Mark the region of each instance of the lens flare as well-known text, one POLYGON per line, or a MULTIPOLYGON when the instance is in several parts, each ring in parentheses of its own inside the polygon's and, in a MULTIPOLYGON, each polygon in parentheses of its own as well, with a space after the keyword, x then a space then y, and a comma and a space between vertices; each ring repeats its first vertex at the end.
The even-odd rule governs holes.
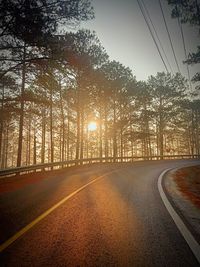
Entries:
POLYGON ((92 122, 88 123, 88 129, 89 131, 93 131, 97 130, 97 126, 96 122, 92 122))

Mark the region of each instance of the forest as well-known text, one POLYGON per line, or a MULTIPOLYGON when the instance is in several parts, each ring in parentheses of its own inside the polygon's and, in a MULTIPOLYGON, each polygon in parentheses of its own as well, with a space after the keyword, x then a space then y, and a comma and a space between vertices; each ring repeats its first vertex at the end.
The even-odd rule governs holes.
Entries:
MULTIPOLYGON (((172 155, 179 155, 183 154, 192 155, 200 153, 200 98, 199 89, 200 74, 198 73, 192 78, 192 82, 196 83, 196 89, 191 91, 188 80, 179 73, 160 72, 144 81, 137 80, 131 69, 114 60, 110 60, 108 55, 95 32, 80 28, 80 22, 92 19, 95 14, 92 6, 89 0, 6 0, 0 2, 0 153, 0 169, 11 167, 77 159, 113 157, 113 158, 129 156, 136 157, 172 155)), ((188 14, 189 7, 189 1, 168 1, 172 11, 172 18, 179 19, 181 23, 186 23, 200 27, 199 6, 188 14), (188 2, 187 5, 182 6, 182 2, 188 2)), ((198 64, 200 60, 200 46, 196 52, 191 53, 184 64, 198 64)))

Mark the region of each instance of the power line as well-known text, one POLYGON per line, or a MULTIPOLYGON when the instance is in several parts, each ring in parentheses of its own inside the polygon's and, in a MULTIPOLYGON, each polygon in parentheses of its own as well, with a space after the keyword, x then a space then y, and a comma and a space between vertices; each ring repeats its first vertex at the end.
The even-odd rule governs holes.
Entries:
POLYGON ((158 0, 159 2, 160 7, 164 22, 168 36, 170 43, 173 53, 174 58, 177 66, 178 71, 180 74, 180 70, 178 62, 176 56, 173 45, 171 37, 167 24, 164 13, 161 2, 161 0, 158 0))
POLYGON ((166 64, 160 50, 158 45, 156 41, 150 26, 148 21, 146 17, 146 15, 141 4, 139 0, 137 0, 137 2, 138 4, 142 14, 144 18, 150 32, 152 38, 155 44, 161 59, 164 65, 167 72, 169 72, 166 64))
MULTIPOLYGON (((179 18, 179 15, 178 17, 178 23, 181 33, 183 45, 184 48, 185 60, 187 60, 187 56, 186 47, 184 35, 183 30, 183 28, 179 18)), ((191 78, 188 64, 187 62, 186 65, 188 77, 190 89, 192 90, 191 78)))
POLYGON ((173 71, 171 65, 169 61, 166 53, 165 52, 164 48, 160 39, 157 32, 152 20, 149 12, 148 9, 145 4, 143 0, 141 0, 142 3, 145 11, 146 11, 148 17, 150 21, 156 36, 158 40, 163 53, 167 62, 172 73, 173 73, 173 71))

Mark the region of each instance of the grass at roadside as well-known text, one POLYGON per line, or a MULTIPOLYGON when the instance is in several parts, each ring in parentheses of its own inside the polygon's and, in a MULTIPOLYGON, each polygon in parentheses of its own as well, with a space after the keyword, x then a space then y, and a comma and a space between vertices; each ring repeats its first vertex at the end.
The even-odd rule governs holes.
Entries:
POLYGON ((196 207, 200 208, 200 165, 196 166, 187 167, 183 168, 174 173, 174 177, 173 177, 179 189, 187 199, 189 199, 196 207))

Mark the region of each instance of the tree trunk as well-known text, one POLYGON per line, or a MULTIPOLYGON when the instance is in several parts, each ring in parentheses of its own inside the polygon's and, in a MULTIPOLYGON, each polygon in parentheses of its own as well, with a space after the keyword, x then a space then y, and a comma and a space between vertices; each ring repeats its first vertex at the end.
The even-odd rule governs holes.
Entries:
POLYGON ((4 169, 5 167, 5 160, 6 146, 6 139, 5 134, 5 130, 4 128, 3 138, 2 151, 2 155, 1 168, 4 169))
POLYGON ((6 128, 6 132, 5 145, 6 143, 5 148, 5 166, 3 167, 7 168, 8 166, 8 151, 9 141, 8 143, 9 137, 9 123, 7 123, 6 128))
POLYGON ((102 122, 103 124, 102 115, 102 104, 100 100, 100 111, 99 126, 99 156, 101 160, 103 155, 103 154, 102 150, 103 152, 103 145, 102 141, 103 143, 102 128, 102 122))
POLYGON ((53 89, 51 85, 50 92, 50 145, 51 155, 50 153, 51 157, 51 163, 55 162, 54 161, 54 148, 53 133, 53 89))
MULTIPOLYGON (((67 160, 69 160, 69 158, 70 152, 69 154, 70 150, 70 134, 69 136, 70 130, 70 121, 69 117, 70 119, 69 115, 69 111, 68 110, 68 114, 67 127, 67 149, 66 147, 67 153, 67 160)), ((72 160, 72 157, 71 158, 72 160)))
POLYGON ((36 141, 37 143, 36 134, 34 130, 34 147, 33 160, 33 162, 34 166, 37 162, 37 153, 36 155, 37 151, 36 141))
POLYGON ((28 132, 29 133, 28 140, 29 141, 28 144, 28 165, 30 165, 31 161, 31 120, 32 122, 31 117, 29 117, 29 121, 28 132))
POLYGON ((45 150, 46 134, 46 118, 45 109, 43 109, 42 112, 42 138, 41 153, 41 163, 44 163, 45 161, 45 150))
POLYGON ((107 117, 107 113, 108 113, 107 109, 107 105, 105 103, 104 110, 105 114, 104 115, 105 131, 105 137, 104 135, 105 143, 105 157, 108 157, 108 123, 107 119, 108 121, 107 117))
POLYGON ((18 147, 17 163, 17 167, 20 167, 21 165, 22 156, 22 152, 23 134, 24 116, 24 96, 25 88, 26 70, 26 62, 25 64, 26 56, 26 45, 24 42, 23 58, 22 73, 22 77, 21 94, 20 105, 21 105, 20 109, 20 113, 19 130, 18 147))
POLYGON ((83 159, 84 145, 84 109, 82 105, 81 112, 81 122, 80 137, 80 157, 81 161, 83 159))
POLYGON ((163 130, 164 126, 163 121, 162 105, 163 107, 162 98, 160 95, 159 111, 159 145, 160 155, 160 159, 163 159, 164 144, 163 143, 163 130))
POLYGON ((26 167, 28 164, 29 150, 29 133, 27 129, 26 134, 26 167))
POLYGON ((117 153, 117 142, 116 129, 117 131, 116 126, 116 98, 115 100, 116 96, 114 94, 114 98, 113 113, 113 154, 114 162, 116 161, 117 153))
POLYGON ((62 134, 61 151, 61 159, 62 163, 64 161, 65 151, 65 121, 64 112, 63 101, 62 92, 61 83, 59 87, 60 91, 60 102, 61 114, 62 128, 62 132, 61 130, 62 134))
POLYGON ((81 122, 80 113, 80 89, 78 84, 77 93, 77 114, 76 125, 77 130, 76 145, 76 153, 75 158, 77 161, 80 157, 80 153, 79 155, 80 149, 80 120, 81 122))
POLYGON ((3 140, 2 139, 3 135, 3 131, 4 117, 3 119, 4 113, 3 115, 4 111, 4 100, 5 94, 4 90, 4 86, 3 84, 2 91, 2 99, 1 110, 0 125, 0 165, 2 161, 2 144, 3 140))

